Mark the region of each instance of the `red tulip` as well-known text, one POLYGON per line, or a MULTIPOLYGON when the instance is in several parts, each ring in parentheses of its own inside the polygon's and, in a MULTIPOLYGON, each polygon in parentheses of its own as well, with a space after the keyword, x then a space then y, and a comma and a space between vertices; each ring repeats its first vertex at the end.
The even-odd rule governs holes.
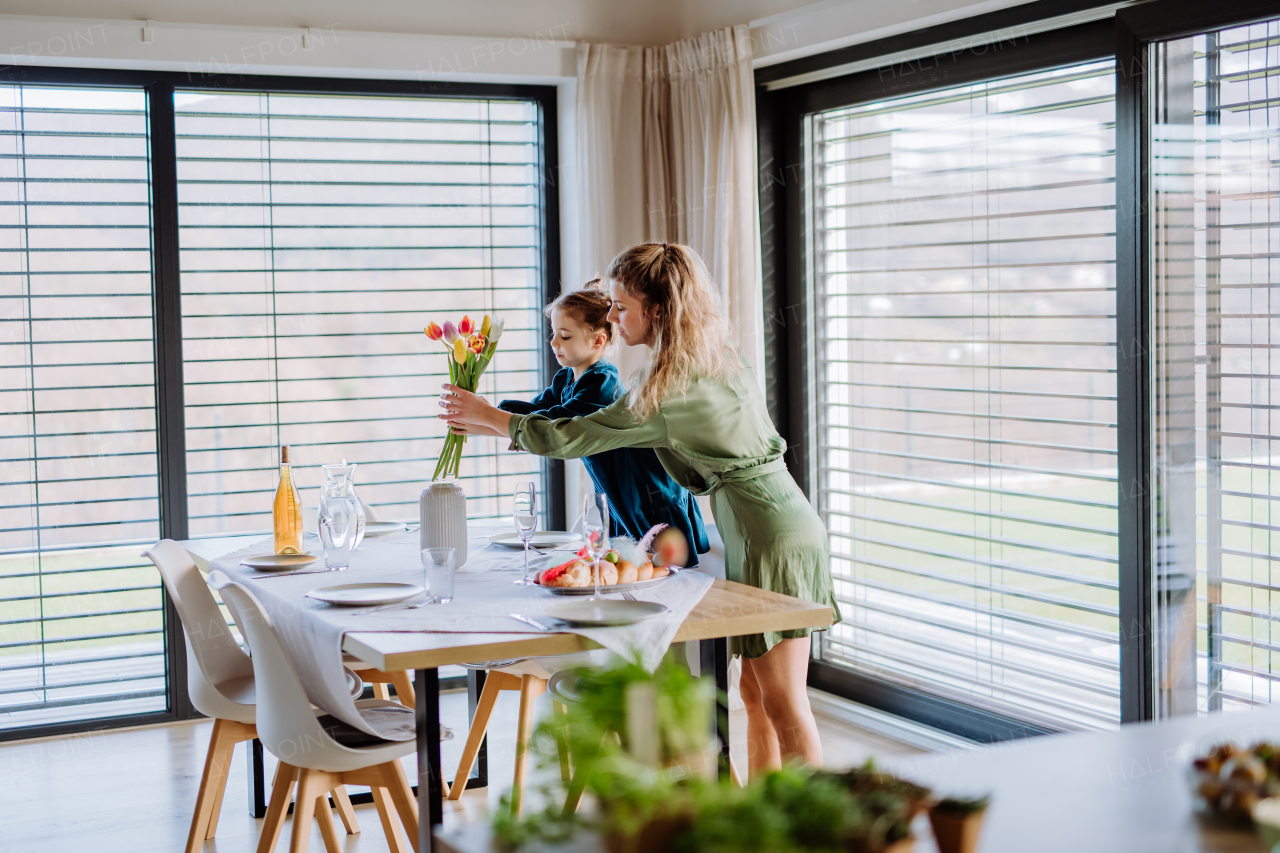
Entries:
POLYGON ((487 342, 482 334, 474 334, 467 339, 467 345, 471 352, 478 354, 482 352, 487 342))
POLYGON ((458 330, 463 336, 467 336, 471 334, 475 331, 475 324, 468 316, 464 315, 458 326, 458 330))
POLYGON ((441 327, 434 322, 430 322, 424 330, 429 339, 433 341, 440 341, 443 336, 443 331, 441 327))

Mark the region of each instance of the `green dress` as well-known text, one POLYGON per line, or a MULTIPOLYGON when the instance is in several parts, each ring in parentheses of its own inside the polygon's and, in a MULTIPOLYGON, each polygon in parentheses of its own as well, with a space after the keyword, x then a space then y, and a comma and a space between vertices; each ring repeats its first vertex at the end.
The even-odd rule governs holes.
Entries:
MULTIPOLYGON (((675 481, 695 494, 710 494, 713 513, 726 550, 726 573, 729 580, 831 606, 835 621, 840 620, 830 570, 828 540, 824 524, 787 471, 783 456, 787 445, 773 427, 751 369, 744 367, 739 376, 727 381, 696 379, 684 395, 669 395, 656 414, 640 422, 628 408, 629 394, 607 407, 587 416, 552 420, 540 415, 513 416, 510 423, 511 448, 554 458, 579 458, 622 447, 650 447, 675 481)), ((731 638, 732 653, 754 658, 762 656, 780 640, 809 636, 811 628, 731 638)))

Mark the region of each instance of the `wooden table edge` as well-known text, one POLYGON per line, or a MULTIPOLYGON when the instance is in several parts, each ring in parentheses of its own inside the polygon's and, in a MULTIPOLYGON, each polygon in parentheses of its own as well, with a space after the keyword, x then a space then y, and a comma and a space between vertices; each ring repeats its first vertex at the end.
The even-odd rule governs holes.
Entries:
MULTIPOLYGON (((392 633, 418 633, 414 632, 352 632, 344 635, 343 650, 384 671, 394 671, 441 667, 446 665, 521 657, 568 654, 599 648, 597 644, 580 635, 564 633, 542 635, 528 634, 460 633, 447 635, 455 641, 444 647, 387 653, 376 646, 377 638, 392 633)), ((703 625, 690 625, 687 618, 674 637, 671 643, 745 635, 759 632, 758 614, 746 614, 703 625)), ((806 603, 810 606, 772 615, 768 630, 774 632, 805 629, 823 629, 831 627, 833 615, 830 606, 806 603)), ((445 635, 435 632, 420 632, 438 637, 445 635)))

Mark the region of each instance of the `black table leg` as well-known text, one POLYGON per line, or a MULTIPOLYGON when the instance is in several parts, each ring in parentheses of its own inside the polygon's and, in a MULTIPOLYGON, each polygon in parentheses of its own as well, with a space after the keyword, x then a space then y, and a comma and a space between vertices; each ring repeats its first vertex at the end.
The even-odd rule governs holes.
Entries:
POLYGON ((440 714, 438 669, 418 669, 415 674, 417 748, 419 782, 418 787, 419 817, 419 853, 430 853, 433 849, 433 829, 442 823, 442 775, 440 745, 440 714))
POLYGON ((256 819, 265 818, 267 807, 263 747, 260 740, 256 738, 246 743, 247 749, 247 764, 249 788, 249 814, 256 819))
POLYGON ((729 657, 727 638, 700 640, 700 671, 703 677, 714 674, 716 690, 716 701, 714 725, 716 734, 721 744, 721 753, 719 765, 719 774, 721 779, 727 779, 729 774, 730 736, 729 730, 728 699, 729 677, 728 673, 729 657))
MULTIPOLYGON (((467 674, 469 722, 474 720, 480 696, 484 686, 488 671, 482 670, 468 670, 467 674)), ((466 783, 466 789, 487 787, 487 733, 481 742, 474 768, 466 783)))

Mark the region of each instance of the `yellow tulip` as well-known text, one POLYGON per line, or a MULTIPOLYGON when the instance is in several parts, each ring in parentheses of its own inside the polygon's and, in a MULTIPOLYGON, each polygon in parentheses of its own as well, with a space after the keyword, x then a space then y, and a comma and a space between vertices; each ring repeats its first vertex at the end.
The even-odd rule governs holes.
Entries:
POLYGON ((491 320, 488 314, 484 315, 480 329, 480 333, 486 340, 488 339, 491 326, 491 320))
POLYGON ((453 348, 453 358, 458 365, 465 365, 468 354, 468 349, 465 342, 462 338, 458 338, 455 342, 453 348))

